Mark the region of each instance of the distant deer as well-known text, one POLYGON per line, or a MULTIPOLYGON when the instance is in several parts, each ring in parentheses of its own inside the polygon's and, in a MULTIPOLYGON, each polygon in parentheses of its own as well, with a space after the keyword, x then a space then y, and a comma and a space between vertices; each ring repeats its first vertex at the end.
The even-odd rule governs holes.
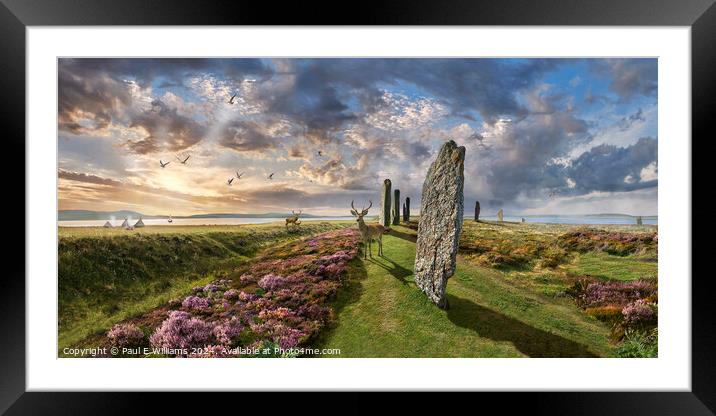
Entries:
POLYGON ((369 254, 372 259, 371 243, 374 238, 378 241, 378 255, 382 257, 382 235, 389 232, 390 228, 377 224, 371 224, 369 225, 364 222, 363 217, 367 215, 368 211, 372 206, 372 201, 369 201, 369 207, 359 212, 355 209, 353 200, 351 204, 352 209, 351 214, 357 217, 358 227, 364 242, 364 258, 368 257, 369 254))
POLYGON ((293 224, 297 226, 300 225, 299 216, 302 212, 300 209, 298 214, 296 214, 292 209, 292 214, 294 215, 285 219, 286 223, 286 229, 288 229, 288 224, 293 224))

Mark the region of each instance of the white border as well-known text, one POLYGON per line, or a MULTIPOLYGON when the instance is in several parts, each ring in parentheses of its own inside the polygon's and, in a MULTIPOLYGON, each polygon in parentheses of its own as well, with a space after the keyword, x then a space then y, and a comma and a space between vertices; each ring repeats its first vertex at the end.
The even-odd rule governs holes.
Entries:
POLYGON ((690 390, 691 340, 690 294, 691 288, 690 237, 690 28, 505 28, 231 28, 127 27, 97 28, 27 27, 27 284, 27 390, 32 391, 61 390, 102 390, 377 389, 552 390, 690 390), (482 57, 523 56, 529 57, 638 56, 659 57, 659 201, 660 253, 659 266, 660 302, 659 359, 377 359, 299 360, 56 359, 56 154, 56 103, 52 98, 57 85, 56 64, 57 56, 337 56, 465 56, 482 57))

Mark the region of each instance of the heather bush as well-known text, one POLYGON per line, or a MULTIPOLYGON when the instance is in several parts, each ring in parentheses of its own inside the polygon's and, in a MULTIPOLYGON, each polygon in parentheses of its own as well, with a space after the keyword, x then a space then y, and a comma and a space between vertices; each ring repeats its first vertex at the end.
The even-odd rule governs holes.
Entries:
POLYGON ((558 237, 557 241, 560 246, 568 250, 580 252, 597 251, 605 252, 609 254, 623 256, 634 254, 657 248, 658 240, 655 233, 634 233, 610 231, 587 228, 572 231, 564 234, 558 237))
POLYGON ((169 316, 155 331, 150 338, 151 345, 156 348, 187 349, 194 347, 201 347, 206 345, 211 341, 213 328, 212 325, 190 315, 189 313, 182 311, 172 311, 169 316))
POLYGON ((618 305, 625 306, 629 303, 634 301, 656 295, 657 291, 656 283, 652 281, 641 280, 629 282, 615 281, 594 281, 587 279, 581 279, 574 284, 567 292, 569 295, 573 296, 582 307, 590 307, 610 305, 618 305))
POLYGON ((210 283, 203 287, 202 291, 205 293, 210 293, 215 292, 220 290, 220 286, 214 283, 210 283))
POLYGON ((223 297, 228 300, 235 300, 239 298, 239 292, 235 289, 230 289, 225 292, 224 291, 223 297))
POLYGON ((193 311, 206 311, 210 308, 211 304, 209 299, 196 296, 187 296, 182 303, 182 307, 188 310, 193 311))
POLYGON ((274 274, 270 273, 261 278, 258 282, 258 286, 266 290, 274 290, 279 288, 286 284, 285 278, 281 276, 274 274))
POLYGON ((622 310, 625 324, 629 325, 644 324, 655 320, 656 314, 650 305, 643 299, 639 299, 624 307, 622 310))
POLYGON ((234 345, 234 341, 238 338, 245 327, 241 322, 241 320, 235 317, 230 319, 215 326, 213 330, 213 333, 215 337, 221 344, 229 346, 234 345))
MULTIPOLYGON (((359 236, 356 230, 342 230, 311 237, 312 244, 297 242, 272 248, 241 271, 240 277, 234 281, 221 279, 194 289, 193 294, 185 298, 181 304, 182 310, 174 310, 149 338, 153 347, 178 348, 207 347, 192 357, 227 357, 227 348, 241 346, 271 346, 285 350, 291 350, 305 342, 320 331, 332 316, 330 307, 324 305, 335 295, 341 284, 341 276, 347 272, 349 262, 357 255, 359 236), (200 319, 188 313, 201 313, 200 319)), ((285 352, 274 356, 295 356, 295 353, 285 352)))
POLYGON ((255 294, 251 294, 243 291, 239 293, 239 301, 244 302, 249 302, 257 299, 259 297, 255 294))
POLYGON ((125 347, 129 348, 141 346, 144 341, 144 335, 143 331, 133 324, 116 324, 108 331, 107 336, 111 345, 120 348, 125 347))

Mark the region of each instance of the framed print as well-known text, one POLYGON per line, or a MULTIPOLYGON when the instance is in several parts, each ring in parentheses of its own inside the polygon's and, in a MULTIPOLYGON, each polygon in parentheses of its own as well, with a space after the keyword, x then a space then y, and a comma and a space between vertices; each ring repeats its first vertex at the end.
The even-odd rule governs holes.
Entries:
MULTIPOLYGON (((128 391, 456 391, 501 392, 533 398, 530 411, 557 413, 713 414, 714 397, 709 279, 692 275, 692 137, 705 134, 713 82, 715 8, 711 1, 583 4, 579 11, 558 2, 537 6, 529 2, 452 6, 437 13, 434 5, 375 6, 327 22, 292 22, 294 5, 278 13, 274 22, 261 22, 262 6, 250 5, 234 21, 223 8, 201 10, 180 3, 4 2, 2 9, 5 130, 15 171, 25 172, 25 184, 9 179, 14 217, 22 194, 25 244, 8 244, 9 259, 17 266, 3 282, 3 408, 14 414, 54 412, 58 405, 72 413, 91 413, 134 398, 128 391)), ((504 404, 504 395, 482 395, 504 404)))

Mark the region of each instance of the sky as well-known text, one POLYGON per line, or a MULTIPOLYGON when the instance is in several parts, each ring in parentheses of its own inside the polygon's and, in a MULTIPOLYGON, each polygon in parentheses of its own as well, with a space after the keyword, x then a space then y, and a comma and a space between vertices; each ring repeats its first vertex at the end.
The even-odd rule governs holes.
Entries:
POLYGON ((321 215, 349 215, 351 199, 359 206, 378 203, 383 180, 389 178, 403 197, 410 197, 412 212, 419 212, 421 191, 427 170, 441 146, 449 139, 466 148, 464 195, 467 214, 478 199, 486 216, 502 208, 507 215, 624 213, 634 215, 657 215, 657 59, 485 59, 394 59, 372 58, 319 59, 61 58, 58 67, 58 208, 109 211, 128 209, 148 215, 186 215, 208 213, 304 212, 321 215))

